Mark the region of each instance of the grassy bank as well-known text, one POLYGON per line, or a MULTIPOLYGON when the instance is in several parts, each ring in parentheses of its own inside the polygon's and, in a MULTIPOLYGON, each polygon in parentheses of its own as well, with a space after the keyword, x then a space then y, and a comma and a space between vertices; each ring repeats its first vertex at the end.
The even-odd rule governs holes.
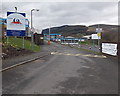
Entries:
MULTIPOLYGON (((9 37, 8 41, 8 45, 10 45, 16 48, 22 48, 22 43, 23 39, 21 38, 9 37)), ((32 45, 30 41, 28 40, 24 40, 24 49, 30 50, 36 52, 40 51, 41 48, 39 48, 41 47, 35 44, 33 46, 34 46, 32 50, 32 46, 32 45)), ((7 44, 7 39, 6 38, 3 40, 4 44, 7 44)))
MULTIPOLYGON (((89 40, 87 41, 83 41, 79 42, 79 44, 84 45, 91 45, 89 46, 93 45, 93 41, 89 40)), ((95 39, 94 41, 94 45, 97 45, 97 41, 95 39)))
POLYGON ((76 49, 81 50, 92 53, 98 55, 102 55, 102 53, 91 50, 86 49, 82 48, 73 47, 76 49))
POLYGON ((65 45, 65 46, 69 46, 69 47, 77 49, 77 50, 89 52, 97 55, 102 55, 102 53, 100 52, 98 52, 91 50, 83 48, 79 48, 74 46, 65 45))

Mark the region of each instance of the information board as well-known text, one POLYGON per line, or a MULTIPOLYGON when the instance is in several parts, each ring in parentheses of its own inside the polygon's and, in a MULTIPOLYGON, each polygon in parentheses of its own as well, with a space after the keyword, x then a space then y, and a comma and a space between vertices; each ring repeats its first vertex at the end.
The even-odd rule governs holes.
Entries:
POLYGON ((7 30, 6 35, 9 36, 25 36, 26 35, 25 31, 26 29, 26 25, 25 27, 26 23, 25 25, 26 22, 25 17, 25 13, 11 12, 7 12, 7 30))
POLYGON ((117 55, 117 44, 107 43, 102 43, 102 53, 104 53, 115 56, 117 55))
POLYGON ((96 28, 96 32, 99 33, 101 33, 102 32, 102 28, 96 28))
POLYGON ((101 39, 101 36, 97 34, 92 34, 91 38, 94 39, 101 39))

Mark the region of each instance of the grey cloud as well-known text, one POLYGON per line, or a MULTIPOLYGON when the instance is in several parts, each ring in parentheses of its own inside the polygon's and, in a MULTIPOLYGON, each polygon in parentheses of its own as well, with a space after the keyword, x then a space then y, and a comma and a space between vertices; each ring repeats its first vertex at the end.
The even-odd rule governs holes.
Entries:
POLYGON ((40 2, 34 3, 36 2, 31 3, 30 1, 30 3, 26 2, 28 3, 22 2, 24 3, 13 2, 15 3, 3 3, 3 14, 5 14, 8 10, 10 11, 14 11, 14 7, 16 6, 20 12, 26 12, 28 20, 29 18, 30 20, 30 10, 34 8, 40 9, 39 10, 39 12, 34 12, 33 14, 33 18, 34 22, 33 23, 34 27, 35 27, 41 30, 42 29, 53 26, 58 26, 66 24, 86 24, 86 25, 103 22, 109 24, 117 23, 116 22, 117 16, 117 3, 111 2, 55 2, 51 3, 47 2, 40 2))

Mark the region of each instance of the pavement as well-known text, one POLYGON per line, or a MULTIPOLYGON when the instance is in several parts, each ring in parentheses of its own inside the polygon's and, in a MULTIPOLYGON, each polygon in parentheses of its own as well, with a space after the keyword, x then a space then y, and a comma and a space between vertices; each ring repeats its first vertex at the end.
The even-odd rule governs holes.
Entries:
POLYGON ((31 60, 32 62, 32 59, 38 58, 44 56, 51 53, 47 52, 37 52, 39 53, 34 53, 27 55, 27 54, 23 56, 18 56, 16 57, 3 60, 2 61, 2 69, 4 69, 8 67, 12 66, 16 64, 22 63, 23 61, 23 63, 28 61, 31 60), (8 64, 8 62, 9 62, 9 63, 8 64))
MULTIPOLYGON (((32 59, 39 58, 40 56, 40 58, 50 54, 50 51, 49 50, 45 51, 44 50, 45 48, 43 47, 47 46, 47 43, 45 43, 46 45, 45 46, 41 45, 41 49, 43 49, 39 52, 32 53, 21 56, 11 57, 13 58, 3 59, 2 62, 2 69, 4 69, 8 67, 10 67, 17 64, 26 62, 31 60, 32 62, 32 59), (9 62, 9 63, 8 64, 8 62, 9 62)), ((48 45, 48 47, 49 47, 49 46, 48 45)))
POLYGON ((52 43, 51 45, 43 45, 43 51, 41 52, 50 52, 51 54, 47 56, 34 61, 3 72, 2 81, 3 79, 3 94, 117 94, 118 92, 118 63, 105 56, 101 55, 97 55, 83 51, 77 50, 68 46, 61 45, 56 43, 52 43))

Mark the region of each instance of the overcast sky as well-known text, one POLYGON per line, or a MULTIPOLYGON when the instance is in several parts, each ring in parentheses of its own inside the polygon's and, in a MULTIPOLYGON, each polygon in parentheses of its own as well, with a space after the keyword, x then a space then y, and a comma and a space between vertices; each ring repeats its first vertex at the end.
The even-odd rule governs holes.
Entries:
POLYGON ((18 8, 18 12, 25 12, 27 16, 27 17, 30 21, 30 10, 35 8, 40 10, 38 12, 34 11, 33 14, 33 26, 38 29, 41 30, 46 28, 55 26, 70 25, 87 25, 98 24, 118 24, 118 3, 116 2, 35 2, 18 2, 3 2, 2 5, 2 16, 6 18, 6 12, 9 11, 15 11, 14 7, 16 7, 18 8))

